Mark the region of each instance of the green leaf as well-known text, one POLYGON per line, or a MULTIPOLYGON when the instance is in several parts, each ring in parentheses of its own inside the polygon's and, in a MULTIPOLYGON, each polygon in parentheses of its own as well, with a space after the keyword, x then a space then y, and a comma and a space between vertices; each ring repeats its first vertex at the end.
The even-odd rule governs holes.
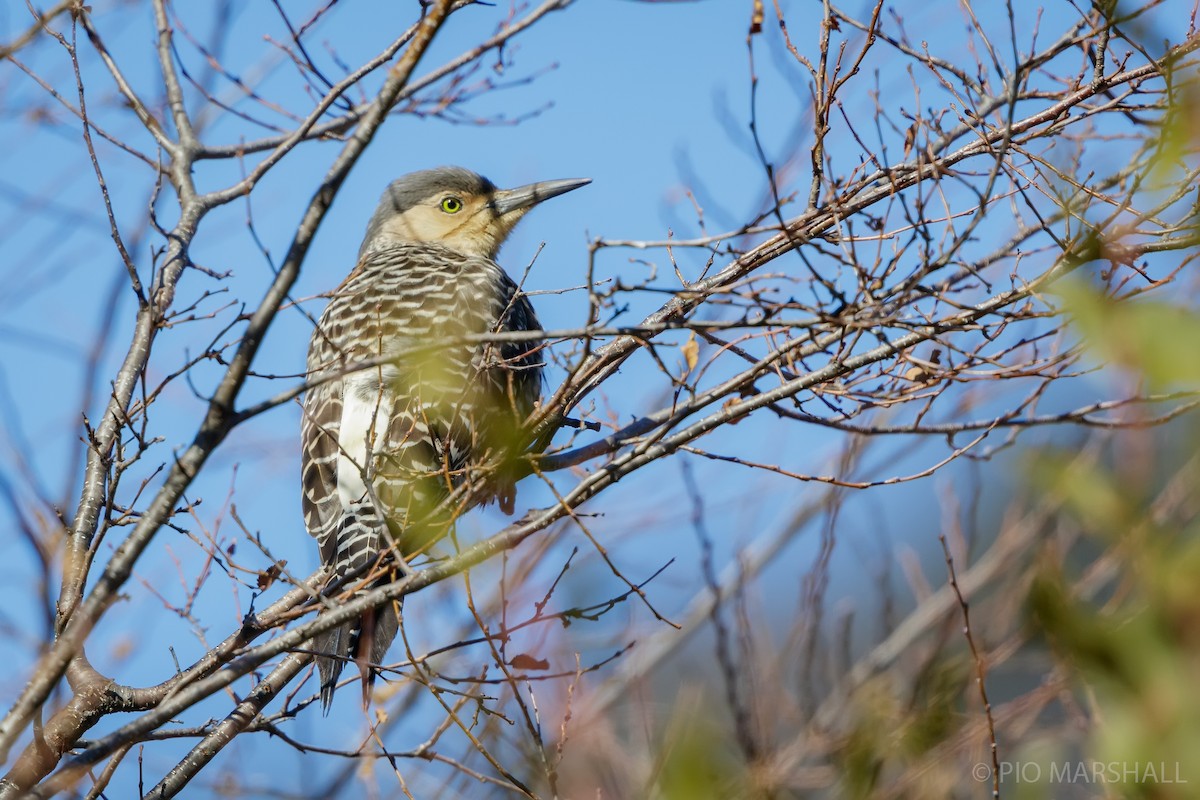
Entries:
POLYGON ((1159 301, 1143 300, 1118 300, 1096 291, 1081 280, 1068 278, 1055 285, 1054 291, 1062 297, 1066 310, 1085 339, 1087 346, 1103 359, 1142 373, 1155 389, 1193 387, 1200 382, 1200 316, 1192 309, 1159 301))

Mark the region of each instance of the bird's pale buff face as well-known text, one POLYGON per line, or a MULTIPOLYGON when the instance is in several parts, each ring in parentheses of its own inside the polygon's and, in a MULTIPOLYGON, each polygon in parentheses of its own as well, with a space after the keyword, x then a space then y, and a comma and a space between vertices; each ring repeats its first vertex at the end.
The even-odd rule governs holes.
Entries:
POLYGON ((496 208, 494 196, 451 190, 437 192, 385 221, 380 232, 382 236, 406 242, 422 242, 437 243, 468 255, 485 257, 494 260, 504 240, 515 225, 527 211, 529 207, 512 209, 502 214, 496 208))

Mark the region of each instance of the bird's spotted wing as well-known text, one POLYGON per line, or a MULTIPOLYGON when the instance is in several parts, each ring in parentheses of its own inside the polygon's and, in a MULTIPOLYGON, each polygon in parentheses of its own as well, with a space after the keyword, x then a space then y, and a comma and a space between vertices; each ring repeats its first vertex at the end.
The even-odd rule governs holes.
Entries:
MULTIPOLYGON (((302 405, 301 446, 302 509, 306 528, 319 541, 323 563, 332 562, 336 548, 336 536, 343 514, 337 486, 338 443, 343 407, 341 377, 335 377, 308 389, 302 405)), ((321 342, 318 330, 310 348, 308 367, 310 380, 319 379, 332 365, 321 366, 329 347, 321 342)))
MULTIPOLYGON (((496 407, 514 415, 519 423, 523 422, 532 412, 542 390, 544 360, 542 356, 542 342, 530 340, 519 342, 503 342, 499 348, 501 363, 490 371, 488 379, 492 386, 496 407)), ((501 273, 500 295, 503 299, 503 307, 498 316, 499 321, 494 327, 499 331, 542 331, 531 303, 507 274, 501 273)))

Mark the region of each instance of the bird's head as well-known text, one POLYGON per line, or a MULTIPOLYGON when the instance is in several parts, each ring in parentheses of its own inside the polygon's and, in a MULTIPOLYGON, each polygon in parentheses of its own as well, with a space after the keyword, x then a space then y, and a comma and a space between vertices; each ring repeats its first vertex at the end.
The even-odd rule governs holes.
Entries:
POLYGON ((440 167, 404 175, 388 186, 369 224, 360 252, 360 257, 367 252, 394 244, 409 242, 437 243, 466 254, 494 259, 507 236, 519 220, 538 203, 590 183, 590 179, 569 179, 538 182, 513 189, 499 189, 486 178, 461 167, 440 167))

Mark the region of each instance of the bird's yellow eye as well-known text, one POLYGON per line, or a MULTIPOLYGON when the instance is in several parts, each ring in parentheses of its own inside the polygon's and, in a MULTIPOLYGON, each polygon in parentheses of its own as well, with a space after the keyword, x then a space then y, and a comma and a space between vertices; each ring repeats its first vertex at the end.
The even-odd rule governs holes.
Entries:
POLYGON ((440 202, 440 209, 449 214, 454 214, 460 211, 463 207, 462 201, 456 197, 446 197, 440 202))

